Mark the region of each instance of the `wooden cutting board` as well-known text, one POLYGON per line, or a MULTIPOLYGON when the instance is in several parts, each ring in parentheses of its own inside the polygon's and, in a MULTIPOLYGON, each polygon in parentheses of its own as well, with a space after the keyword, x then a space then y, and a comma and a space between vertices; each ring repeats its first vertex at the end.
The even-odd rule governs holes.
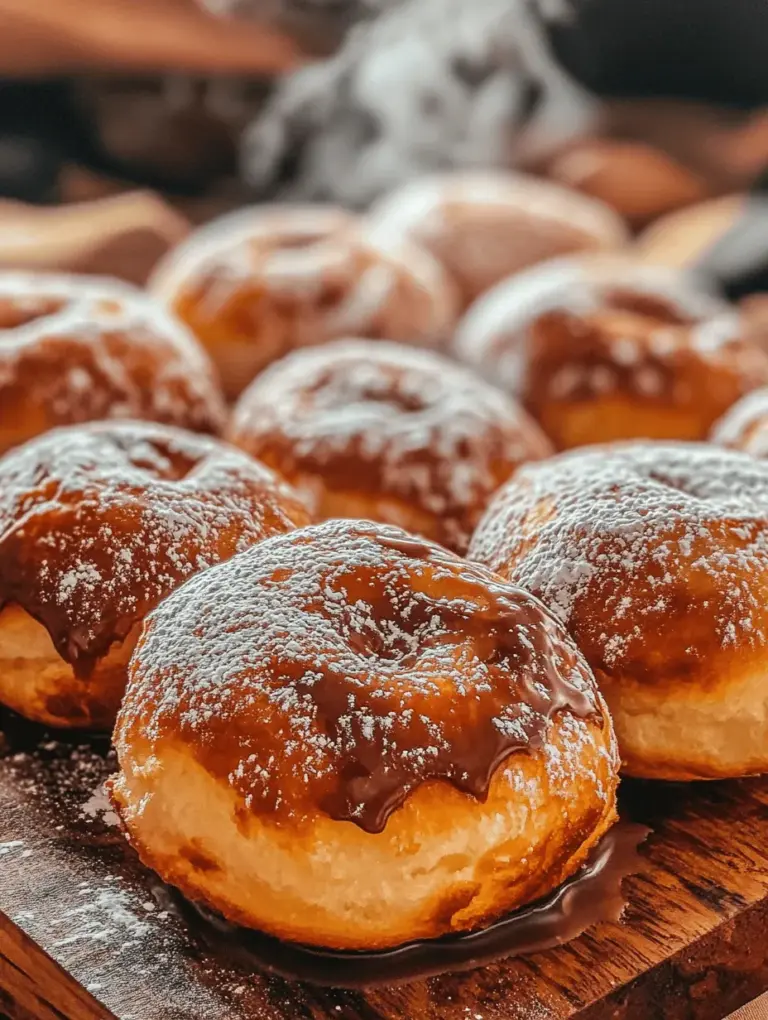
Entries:
POLYGON ((395 988, 358 992, 315 988, 244 970, 211 954, 170 907, 167 892, 138 862, 114 826, 99 786, 115 765, 104 747, 44 741, 36 729, 5 721, 6 740, 0 759, 0 1015, 19 1020, 338 1020, 666 1020, 717 1020, 768 988, 768 778, 706 785, 624 784, 623 814, 655 828, 646 848, 649 870, 626 881, 629 904, 623 924, 601 924, 566 946, 524 959, 501 961, 470 973, 434 978, 395 988))

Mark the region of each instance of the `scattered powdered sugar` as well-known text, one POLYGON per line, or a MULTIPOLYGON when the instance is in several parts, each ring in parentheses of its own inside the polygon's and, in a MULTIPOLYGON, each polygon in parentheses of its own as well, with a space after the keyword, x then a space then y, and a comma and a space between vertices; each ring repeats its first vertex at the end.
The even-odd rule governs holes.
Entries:
POLYGON ((5 404, 22 387, 27 402, 32 398, 51 418, 51 424, 109 418, 146 418, 206 431, 219 431, 225 413, 209 359, 190 332, 158 303, 136 289, 111 278, 79 277, 48 273, 0 272, 0 393, 5 404))
POLYGON ((688 664, 712 654, 713 649, 752 648, 765 645, 768 628, 764 591, 768 569, 768 465, 744 455, 700 443, 636 443, 584 449, 525 467, 498 494, 475 533, 468 555, 539 596, 569 629, 593 666, 608 670, 643 661, 644 676, 653 672, 652 650, 666 640, 666 655, 678 654, 680 675, 688 664))
MULTIPOLYGON (((379 796, 393 808, 418 783, 439 776, 479 795, 502 751, 538 747, 551 713, 561 707, 582 719, 598 712, 593 682, 584 662, 551 617, 526 593, 501 583, 492 574, 393 528, 361 522, 332 521, 269 541, 192 580, 153 612, 136 652, 132 676, 114 737, 122 767, 139 768, 171 739, 233 788, 250 811, 295 817, 318 810, 360 822, 381 807, 379 796)), ((563 763, 550 769, 552 783, 570 784, 574 776, 563 763)), ((574 742, 589 737, 586 727, 568 730, 574 742)))
POLYGON ((218 441, 160 425, 133 422, 96 424, 56 430, 6 455, 0 467, 0 605, 15 602, 46 626, 62 657, 71 662, 105 653, 114 640, 125 637, 135 622, 187 577, 267 537, 308 519, 300 502, 269 470, 241 452, 218 441))
POLYGON ((490 496, 521 462, 549 455, 552 448, 532 420, 505 394, 436 354, 386 342, 342 341, 291 354, 254 381, 237 406, 229 432, 234 441, 294 481, 308 473, 330 489, 394 496, 439 519, 445 542, 462 551, 490 496))
POLYGON ((100 784, 93 792, 86 802, 82 804, 81 811, 82 815, 88 818, 100 820, 105 825, 110 827, 119 825, 119 820, 113 809, 103 784, 100 784))
POLYGON ((69 933, 52 943, 55 950, 78 942, 97 942, 108 943, 121 952, 131 949, 139 940, 149 933, 150 927, 133 909, 133 896, 120 887, 119 879, 107 877, 101 886, 94 887, 85 881, 77 888, 77 895, 83 899, 82 905, 69 908, 56 917, 53 923, 67 929, 69 933))

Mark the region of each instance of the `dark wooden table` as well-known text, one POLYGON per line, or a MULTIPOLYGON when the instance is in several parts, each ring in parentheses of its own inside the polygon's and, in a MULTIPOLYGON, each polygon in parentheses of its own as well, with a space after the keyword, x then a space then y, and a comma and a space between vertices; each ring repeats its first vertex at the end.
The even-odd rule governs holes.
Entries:
POLYGON ((39 734, 15 729, 0 760, 0 1010, 15 1020, 264 1020, 658 1020, 717 1020, 768 988, 768 778, 703 785, 624 784, 623 812, 656 829, 647 846, 648 872, 627 879, 629 905, 623 924, 602 924, 566 946, 525 959, 501 961, 471 973, 442 976, 396 988, 357 992, 314 988, 244 970, 210 953, 171 908, 167 892, 138 862, 112 823, 99 785, 115 765, 104 749, 47 742, 35 749, 39 734))

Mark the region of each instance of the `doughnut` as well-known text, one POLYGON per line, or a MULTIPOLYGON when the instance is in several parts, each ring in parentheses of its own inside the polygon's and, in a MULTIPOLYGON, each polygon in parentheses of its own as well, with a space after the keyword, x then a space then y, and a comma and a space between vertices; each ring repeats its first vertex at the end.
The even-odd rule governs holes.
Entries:
POLYGON ((547 168, 547 175, 562 185, 575 189, 604 202, 634 227, 644 226, 661 216, 709 198, 712 192, 711 184, 707 179, 677 161, 663 149, 641 142, 608 138, 586 138, 558 154, 547 168))
POLYGON ((610 718, 580 653, 537 600, 485 570, 392 526, 336 519, 276 537, 189 581, 151 613, 131 661, 128 686, 114 734, 120 770, 110 785, 112 801, 141 860, 190 898, 236 922, 294 942, 346 949, 379 948, 477 927, 548 892, 569 877, 614 821, 617 757, 610 718))
POLYGON ((760 458, 768 458, 768 387, 750 392, 730 408, 720 420, 716 422, 710 435, 710 440, 714 443, 745 452, 760 458))
POLYGON ((265 467, 222 442, 167 426, 134 422, 87 424, 56 429, 10 452, 0 459, 0 702, 34 721, 58 727, 111 728, 123 693, 127 663, 146 614, 188 577, 267 537, 307 523, 308 516, 300 500, 265 467))
POLYGON ((441 265, 415 245, 393 246, 380 245, 351 214, 331 207, 275 205, 241 210, 218 219, 195 232, 157 267, 149 286, 196 334, 219 368, 227 395, 234 399, 262 369, 291 350, 350 335, 385 338, 429 347, 449 340, 457 316, 456 295, 441 265))
POLYGON ((382 341, 349 340, 294 352, 260 375, 239 399, 226 433, 229 440, 273 468, 304 496, 316 520, 336 517, 372 519, 400 526, 461 552, 466 551, 469 538, 493 493, 523 461, 549 456, 554 450, 536 424, 508 396, 438 354, 382 341))
POLYGON ((479 172, 419 178, 388 196, 373 207, 368 217, 375 236, 389 242, 416 242, 442 262, 457 283, 465 307, 472 303, 478 296, 508 276, 544 260, 574 252, 620 248, 628 242, 628 233, 621 219, 605 204, 549 181, 521 174, 479 172))
POLYGON ((650 442, 586 448, 523 467, 499 492, 474 535, 468 555, 540 598, 570 632, 592 668, 613 717, 626 774, 648 778, 683 780, 734 777, 768 770, 768 680, 768 464, 742 453, 707 444, 650 442))
POLYGON ((739 317, 684 277, 658 267, 641 265, 614 255, 555 260, 502 283, 477 302, 458 327, 454 349, 461 360, 472 365, 520 400, 558 449, 631 438, 699 440, 706 438, 713 423, 744 393, 768 383, 768 355, 743 336, 739 317))
POLYGON ((58 426, 101 419, 132 418, 151 420, 205 432, 218 432, 224 424, 224 405, 212 365, 189 332, 150 299, 128 285, 106 278, 68 276, 64 274, 0 272, 0 453, 58 426))

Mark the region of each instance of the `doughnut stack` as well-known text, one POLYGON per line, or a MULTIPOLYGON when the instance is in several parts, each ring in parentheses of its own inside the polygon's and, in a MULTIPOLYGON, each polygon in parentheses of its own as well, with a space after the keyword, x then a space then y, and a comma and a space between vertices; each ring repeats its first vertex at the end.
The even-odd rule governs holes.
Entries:
POLYGON ((333 950, 376 950, 479 930, 574 881, 616 821, 619 774, 659 781, 728 778, 768 771, 768 352, 739 313, 692 277, 636 258, 624 219, 608 205, 554 183, 517 174, 477 173, 417 180, 362 215, 322 206, 256 206, 201 227, 161 262, 144 292, 108 279, 7 272, 0 281, 0 703, 42 726, 112 732, 119 767, 108 788, 128 840, 143 862, 190 899, 230 922, 293 943, 333 950))

